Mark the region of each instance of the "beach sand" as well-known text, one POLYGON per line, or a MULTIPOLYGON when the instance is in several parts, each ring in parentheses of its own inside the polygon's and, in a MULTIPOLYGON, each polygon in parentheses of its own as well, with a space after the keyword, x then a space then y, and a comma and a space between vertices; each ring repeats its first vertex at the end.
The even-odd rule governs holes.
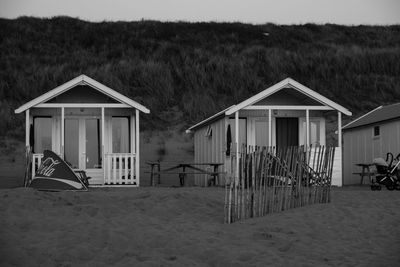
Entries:
POLYGON ((0 190, 0 266, 268 266, 400 266, 400 191, 370 191, 368 187, 356 187, 334 188, 332 194, 332 202, 328 204, 316 204, 231 224, 224 224, 224 189, 192 187, 181 188, 161 187, 143 187, 139 188, 95 188, 87 192, 44 192, 22 188, 0 190))

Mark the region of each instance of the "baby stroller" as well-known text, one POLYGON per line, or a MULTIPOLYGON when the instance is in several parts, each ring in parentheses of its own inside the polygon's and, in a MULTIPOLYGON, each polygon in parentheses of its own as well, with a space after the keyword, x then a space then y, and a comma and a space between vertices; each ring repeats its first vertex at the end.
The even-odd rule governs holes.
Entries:
POLYGON ((400 166, 400 155, 399 153, 395 159, 393 155, 390 151, 386 156, 386 161, 381 158, 377 158, 372 161, 376 167, 377 172, 376 179, 372 179, 371 184, 371 190, 381 190, 381 185, 385 185, 388 190, 400 190, 400 178, 399 171, 398 167, 400 166), (396 162, 394 165, 394 159, 396 162))

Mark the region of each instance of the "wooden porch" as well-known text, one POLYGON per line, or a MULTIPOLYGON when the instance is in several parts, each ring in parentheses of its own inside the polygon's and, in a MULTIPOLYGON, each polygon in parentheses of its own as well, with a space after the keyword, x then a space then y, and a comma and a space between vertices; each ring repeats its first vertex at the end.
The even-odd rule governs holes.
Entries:
MULTIPOLYGON (((136 160, 137 162, 136 154, 132 153, 108 153, 104 155, 104 165, 99 168, 95 169, 90 169, 84 170, 86 172, 87 176, 91 177, 89 183, 91 186, 96 185, 104 186, 125 185, 139 186, 139 177, 136 176, 136 160)), ((35 174, 42 161, 43 155, 44 154, 39 153, 35 154, 32 154, 32 158, 31 175, 32 179, 35 179, 35 174)), ((82 171, 82 170, 74 169, 74 171, 82 171)))

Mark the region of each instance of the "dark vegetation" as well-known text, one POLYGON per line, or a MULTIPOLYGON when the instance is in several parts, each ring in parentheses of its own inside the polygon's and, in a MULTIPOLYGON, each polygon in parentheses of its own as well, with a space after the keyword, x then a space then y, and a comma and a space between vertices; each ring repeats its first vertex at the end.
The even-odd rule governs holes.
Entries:
POLYGON ((83 73, 149 107, 153 113, 143 117, 142 129, 161 129, 171 125, 183 124, 187 126, 250 96, 287 77, 292 78, 348 108, 357 116, 377 106, 400 101, 400 26, 376 26, 304 25, 280 26, 272 24, 254 25, 235 23, 189 23, 183 22, 165 23, 153 21, 91 23, 68 17, 57 17, 49 19, 22 17, 15 20, 0 19, 0 135, 23 136, 24 115, 14 115, 14 109, 45 92, 83 73))

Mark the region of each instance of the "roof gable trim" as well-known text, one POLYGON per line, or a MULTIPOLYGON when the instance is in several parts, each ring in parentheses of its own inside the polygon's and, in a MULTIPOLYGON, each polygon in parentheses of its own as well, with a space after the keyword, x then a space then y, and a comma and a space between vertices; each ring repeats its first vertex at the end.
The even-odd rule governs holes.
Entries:
POLYGON ((286 78, 280 82, 270 87, 250 98, 242 102, 230 109, 226 111, 226 115, 230 115, 265 98, 288 86, 293 89, 313 99, 326 106, 328 106, 336 110, 337 110, 346 115, 351 116, 352 114, 350 111, 336 103, 323 96, 307 87, 301 84, 290 78, 286 78))
POLYGON ((57 87, 30 101, 16 109, 14 113, 21 113, 30 108, 34 107, 47 101, 67 91, 76 86, 81 85, 85 85, 89 86, 98 91, 124 104, 126 104, 139 110, 145 113, 150 113, 150 110, 138 103, 121 94, 110 88, 102 84, 87 76, 83 74, 57 87))

